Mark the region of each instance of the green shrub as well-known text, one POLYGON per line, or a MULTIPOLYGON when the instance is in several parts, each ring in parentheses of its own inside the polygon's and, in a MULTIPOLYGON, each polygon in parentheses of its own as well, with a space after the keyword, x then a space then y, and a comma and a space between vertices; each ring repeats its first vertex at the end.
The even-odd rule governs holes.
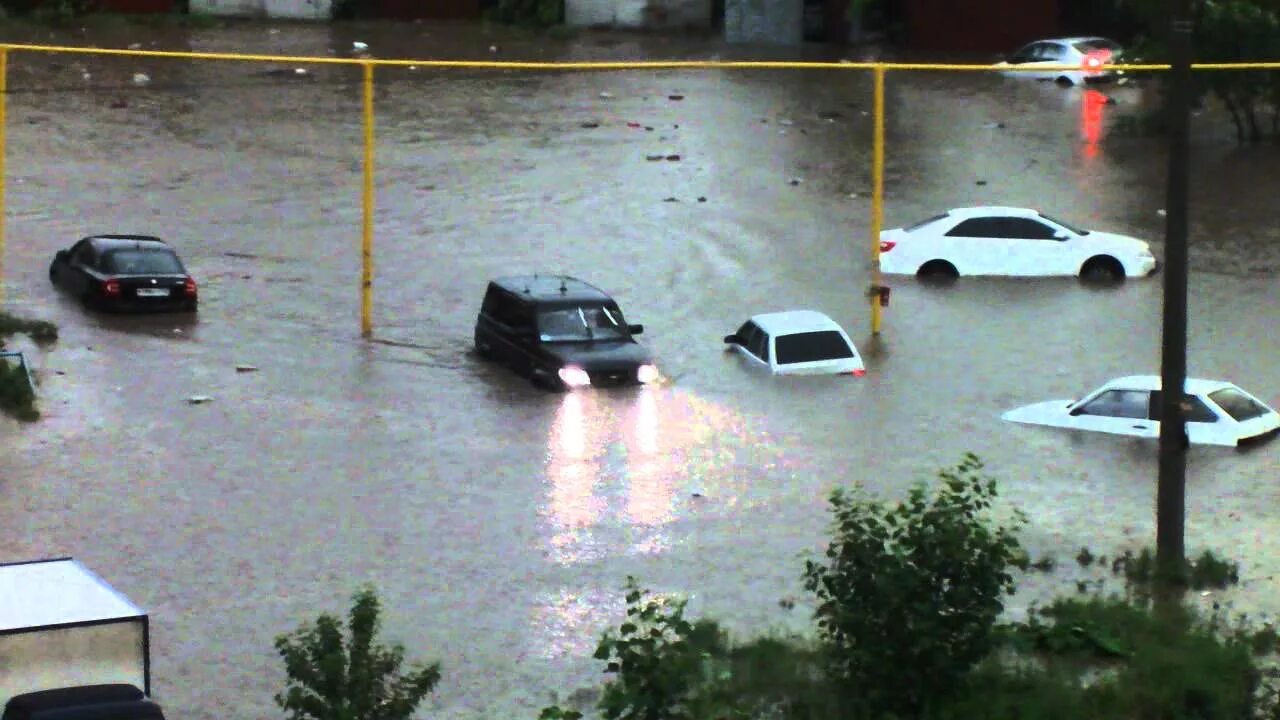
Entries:
POLYGON ((849 702, 872 714, 916 717, 933 702, 958 690, 969 672, 992 651, 996 622, 1003 610, 1003 597, 1015 590, 1011 571, 1024 556, 1014 532, 1023 521, 1021 514, 1008 526, 995 524, 987 515, 997 495, 995 480, 981 474, 982 462, 968 453, 957 467, 939 472, 940 484, 931 496, 922 485, 914 487, 906 500, 892 507, 839 490, 831 494, 834 536, 826 552, 826 560, 806 562, 805 586, 818 597, 816 616, 820 638, 826 643, 831 676, 843 682, 849 702))

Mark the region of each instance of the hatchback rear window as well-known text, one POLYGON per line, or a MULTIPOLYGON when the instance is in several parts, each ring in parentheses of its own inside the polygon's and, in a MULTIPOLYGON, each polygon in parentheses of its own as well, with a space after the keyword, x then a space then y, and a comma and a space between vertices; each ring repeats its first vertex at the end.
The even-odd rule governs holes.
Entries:
POLYGON ((1242 422, 1266 415, 1269 411, 1266 407, 1239 391, 1231 388, 1225 388, 1209 394, 1209 398, 1237 422, 1242 422))
POLYGON ((1088 54, 1095 51, 1104 50, 1114 53, 1118 53, 1121 49, 1120 45, 1112 41, 1104 39, 1092 39, 1073 44, 1076 49, 1083 54, 1088 54))
POLYGON ((105 257, 106 272, 118 274, 182 274, 184 270, 181 263, 173 252, 161 250, 116 250, 105 257))
POLYGON ((841 359, 854 357, 854 353, 842 335, 835 331, 817 331, 777 336, 775 347, 777 365, 783 365, 841 359))

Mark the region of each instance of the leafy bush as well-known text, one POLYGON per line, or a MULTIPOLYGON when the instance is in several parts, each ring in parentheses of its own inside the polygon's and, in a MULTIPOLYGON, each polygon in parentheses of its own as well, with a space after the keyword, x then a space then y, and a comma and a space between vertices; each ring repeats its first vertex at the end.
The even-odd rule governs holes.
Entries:
POLYGON ((844 682, 850 702, 858 702, 867 713, 917 717, 931 702, 959 690, 967 674, 991 652, 995 625, 1003 609, 1002 597, 1014 591, 1011 569, 1024 557, 1014 532, 1024 521, 1020 514, 1007 526, 997 525, 987 516, 997 495, 995 480, 981 474, 982 462, 968 453, 957 467, 939 472, 940 484, 931 497, 923 486, 914 487, 906 500, 892 507, 837 489, 830 498, 835 534, 826 552, 826 562, 806 562, 805 586, 818 597, 817 621, 819 634, 828 647, 831 676, 844 682))
POLYGON ((405 650, 400 646, 384 647, 373 642, 380 628, 380 604, 374 589, 366 587, 355 593, 347 624, 348 639, 344 639, 340 621, 334 615, 322 614, 312 625, 306 625, 293 633, 278 636, 274 644, 285 663, 288 679, 287 690, 274 698, 291 720, 409 720, 422 700, 433 690, 440 677, 439 664, 413 666, 407 674, 401 674, 405 650))

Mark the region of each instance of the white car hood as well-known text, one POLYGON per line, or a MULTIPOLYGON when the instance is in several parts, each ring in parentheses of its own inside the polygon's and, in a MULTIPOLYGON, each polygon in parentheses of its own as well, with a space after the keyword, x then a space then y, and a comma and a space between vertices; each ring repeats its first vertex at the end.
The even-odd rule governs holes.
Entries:
POLYGON ((1028 405, 1004 412, 1001 417, 1004 421, 1026 424, 1060 427, 1066 427, 1067 410, 1075 401, 1068 399, 1052 400, 1028 405))

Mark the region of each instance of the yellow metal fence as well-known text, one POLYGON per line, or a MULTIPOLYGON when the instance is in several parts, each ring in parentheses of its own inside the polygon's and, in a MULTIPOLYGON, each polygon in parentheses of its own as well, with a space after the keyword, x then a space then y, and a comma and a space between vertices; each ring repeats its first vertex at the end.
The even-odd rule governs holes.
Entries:
MULTIPOLYGON (((713 70, 814 70, 869 71, 873 72, 873 194, 869 244, 872 262, 870 298, 871 331, 878 336, 882 328, 882 307, 878 293, 881 283, 879 268, 880 234, 882 229, 885 107, 885 77, 888 71, 933 71, 994 72, 996 68, 988 64, 852 62, 720 61, 687 60, 676 61, 535 62, 345 58, 222 53, 179 52, 14 44, 0 44, 0 305, 4 303, 3 289, 5 244, 7 125, 7 62, 9 54, 19 52, 142 57, 306 65, 359 65, 362 69, 363 165, 360 301, 360 328, 362 337, 372 337, 375 131, 374 95, 375 67, 415 67, 419 68, 545 71, 619 71, 691 69, 713 70)), ((1211 71, 1236 70, 1280 70, 1280 62, 1253 62, 1245 63, 1193 63, 1192 70, 1211 71)), ((1096 70, 1116 70, 1142 72, 1170 70, 1169 64, 1120 64, 1099 66, 1096 70)), ((1026 71, 1079 70, 1078 65, 1039 66, 1026 71)), ((1020 70, 1006 67, 999 70, 1020 70)))

